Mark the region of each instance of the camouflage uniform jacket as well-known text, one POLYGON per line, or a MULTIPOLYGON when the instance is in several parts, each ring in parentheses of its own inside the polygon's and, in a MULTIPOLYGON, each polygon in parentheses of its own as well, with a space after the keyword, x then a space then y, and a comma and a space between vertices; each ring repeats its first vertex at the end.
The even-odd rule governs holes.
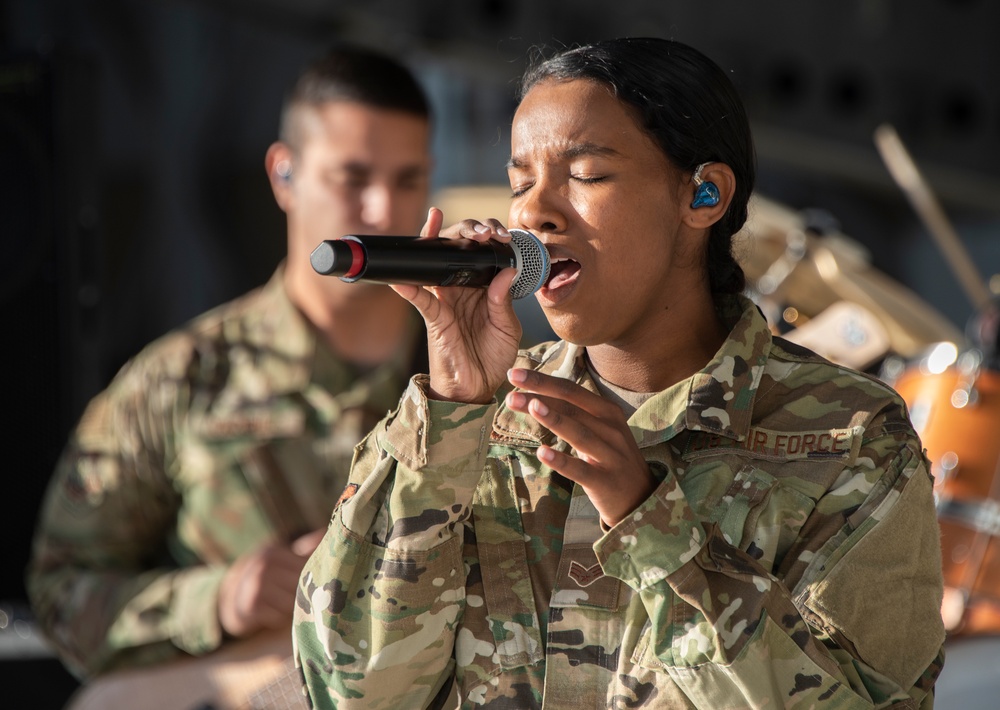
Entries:
POLYGON ((225 570, 239 555, 262 544, 291 538, 328 525, 330 512, 347 479, 353 446, 395 405, 413 371, 403 357, 361 376, 333 355, 285 295, 280 268, 266 286, 211 311, 148 346, 119 372, 107 389, 92 400, 65 449, 43 503, 26 583, 39 622, 69 668, 80 677, 123 666, 146 665, 186 653, 200 655, 218 647, 223 639, 217 616, 217 591, 225 570))
MULTIPOLYGON (((531 419, 502 407, 429 401, 423 377, 415 377, 396 410, 359 445, 348 486, 323 542, 303 570, 294 621, 295 653, 315 708, 412 708, 431 706, 455 677, 465 708, 617 708, 932 707, 931 688, 943 662, 942 585, 938 530, 927 463, 898 395, 881 383, 771 336, 762 315, 742 297, 728 312, 734 329, 716 356, 702 371, 649 399, 628 419, 636 441, 661 482, 653 494, 623 521, 607 531, 582 490, 539 463, 534 453, 539 443, 567 447, 531 419)), ((580 348, 560 341, 521 352, 518 365, 571 379, 596 392, 580 348)))

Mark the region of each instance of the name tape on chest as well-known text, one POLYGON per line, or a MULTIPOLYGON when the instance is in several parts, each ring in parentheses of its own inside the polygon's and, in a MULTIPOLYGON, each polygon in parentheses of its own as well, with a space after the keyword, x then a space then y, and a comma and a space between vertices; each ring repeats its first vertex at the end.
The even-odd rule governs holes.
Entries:
POLYGON ((305 430, 305 413, 295 410, 274 411, 266 408, 257 408, 229 413, 224 416, 205 417, 195 422, 192 427, 199 435, 209 440, 239 437, 270 438, 301 436, 305 430))
POLYGON ((739 450, 766 457, 792 460, 803 459, 837 459, 852 460, 856 455, 861 439, 860 431, 855 428, 846 428, 791 432, 752 427, 743 442, 716 434, 696 432, 690 437, 685 454, 693 454, 723 449, 739 450))

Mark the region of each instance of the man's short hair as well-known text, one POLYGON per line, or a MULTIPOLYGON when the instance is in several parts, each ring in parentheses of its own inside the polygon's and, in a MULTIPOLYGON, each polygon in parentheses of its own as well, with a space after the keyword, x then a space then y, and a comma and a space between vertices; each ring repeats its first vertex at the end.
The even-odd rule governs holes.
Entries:
POLYGON ((318 108, 326 103, 340 101, 360 103, 374 108, 409 113, 429 121, 431 117, 430 104, 424 91, 411 71, 394 58, 374 50, 353 46, 339 45, 330 49, 305 69, 285 99, 279 130, 279 138, 295 150, 301 147, 301 122, 296 115, 302 108, 318 108))

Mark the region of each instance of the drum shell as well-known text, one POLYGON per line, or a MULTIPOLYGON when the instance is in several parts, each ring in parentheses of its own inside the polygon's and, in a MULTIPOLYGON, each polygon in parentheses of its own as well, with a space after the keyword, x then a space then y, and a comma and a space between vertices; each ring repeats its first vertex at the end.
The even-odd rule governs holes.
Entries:
POLYGON ((943 572, 946 588, 958 589, 966 601, 966 611, 960 624, 951 633, 1000 633, 1000 468, 1000 373, 984 369, 970 379, 952 368, 942 373, 930 373, 915 365, 901 375, 893 385, 907 404, 911 419, 931 462, 941 535, 943 572))

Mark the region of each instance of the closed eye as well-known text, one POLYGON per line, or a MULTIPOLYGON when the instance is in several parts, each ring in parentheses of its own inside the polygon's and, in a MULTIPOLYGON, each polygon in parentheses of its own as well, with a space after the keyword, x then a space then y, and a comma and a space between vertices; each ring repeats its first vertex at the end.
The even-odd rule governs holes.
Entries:
MULTIPOLYGON (((572 180, 585 184, 596 184, 607 180, 608 176, 602 175, 597 176, 579 175, 570 175, 572 180)), ((513 187, 512 190, 511 198, 517 198, 525 194, 534 184, 526 184, 513 187)))

